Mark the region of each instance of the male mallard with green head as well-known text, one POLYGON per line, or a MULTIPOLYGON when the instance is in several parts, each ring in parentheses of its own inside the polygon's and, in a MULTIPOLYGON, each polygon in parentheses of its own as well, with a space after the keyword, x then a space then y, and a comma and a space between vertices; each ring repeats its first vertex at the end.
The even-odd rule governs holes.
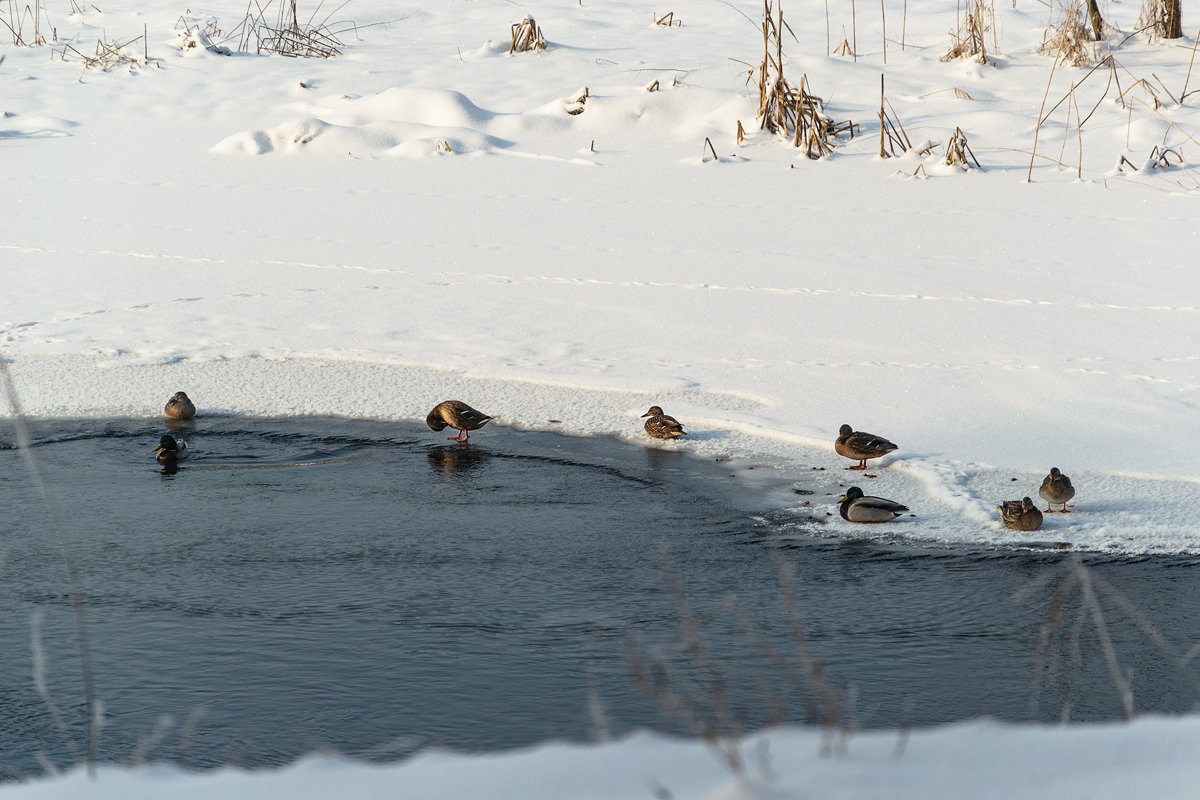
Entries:
POLYGON ((675 439, 686 435, 682 425, 673 417, 665 414, 660 406, 654 405, 641 417, 648 418, 644 426, 646 433, 653 438, 665 440, 675 439))
POLYGON ((871 496, 865 496, 859 487, 850 487, 839 500, 840 504, 839 511, 842 518, 850 522, 863 523, 878 523, 891 521, 909 510, 907 506, 887 499, 871 496))
POLYGON ((196 408, 185 392, 180 391, 176 393, 168 400, 164 409, 167 418, 175 420, 190 420, 194 418, 196 414, 196 408))
POLYGON ((493 418, 458 400, 448 400, 440 403, 431 410, 427 416, 426 421, 429 427, 435 431, 441 431, 448 426, 458 430, 458 436, 447 438, 455 441, 466 442, 469 438, 469 432, 480 428, 493 418))
POLYGON ((154 449, 156 453, 156 462, 166 465, 172 465, 187 459, 189 455, 188 447, 183 439, 172 434, 166 434, 161 437, 159 442, 154 449))
POLYGON ((1070 513, 1066 505, 1075 495, 1075 490, 1069 477, 1062 474, 1058 467, 1052 467, 1049 474, 1044 478, 1039 489, 1039 495, 1046 500, 1048 505, 1046 512, 1052 512, 1052 504, 1062 504, 1062 513, 1070 513))
POLYGON ((1001 514, 1004 525, 1011 529, 1021 531, 1031 531, 1039 529, 1043 521, 1043 515, 1033 502, 1030 497, 1025 497, 1019 501, 1005 501, 995 509, 1001 514))
POLYGON ((835 451, 840 455, 853 460, 857 460, 859 464, 847 469, 858 470, 866 470, 866 460, 881 457, 897 449, 897 445, 882 437, 860 431, 854 431, 850 425, 844 423, 840 428, 838 437, 835 441, 835 451))

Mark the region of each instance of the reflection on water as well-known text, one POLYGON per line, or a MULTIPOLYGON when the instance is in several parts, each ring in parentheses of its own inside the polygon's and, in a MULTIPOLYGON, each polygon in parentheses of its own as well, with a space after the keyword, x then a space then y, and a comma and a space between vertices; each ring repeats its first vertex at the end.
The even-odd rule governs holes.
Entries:
MULTIPOLYGON (((163 424, 138 421, 57 422, 37 432, 37 451, 64 503, 84 581, 97 691, 107 714, 100 748, 107 759, 130 759, 139 749, 194 765, 283 763, 318 745, 381 759, 436 745, 486 751, 557 738, 584 740, 646 726, 687 733, 716 719, 730 729, 824 718, 813 698, 837 696, 841 718, 863 727, 926 725, 986 714, 1007 720, 1118 719, 1126 713, 1100 641, 1109 637, 1140 713, 1190 711, 1200 694, 1193 667, 1178 663, 1200 637, 1195 562, 1184 559, 1089 559, 1103 633, 1068 554, 928 551, 823 538, 821 524, 779 509, 805 502, 804 483, 689 457, 676 449, 493 428, 484 441, 450 445, 421 427, 348 420, 201 418, 178 426, 193 455, 169 475, 152 457, 163 424), (801 667, 808 656, 822 664, 825 696, 801 667), (665 713, 666 697, 687 699, 688 715, 665 713), (630 674, 639 670, 658 698, 647 698, 630 674), (790 592, 780 590, 779 566, 794 576, 790 592)), ((7 775, 40 771, 39 756, 63 766, 73 757, 34 682, 30 620, 41 613, 46 686, 77 741, 82 717, 78 659, 61 551, 39 492, 7 433, 0 428, 0 487, 7 512, 0 544, 0 738, 7 775)))
POLYGON ((489 458, 489 453, 477 445, 473 446, 468 443, 456 445, 440 445, 428 448, 426 454, 429 464, 435 475, 439 475, 449 479, 473 469, 484 466, 489 458))

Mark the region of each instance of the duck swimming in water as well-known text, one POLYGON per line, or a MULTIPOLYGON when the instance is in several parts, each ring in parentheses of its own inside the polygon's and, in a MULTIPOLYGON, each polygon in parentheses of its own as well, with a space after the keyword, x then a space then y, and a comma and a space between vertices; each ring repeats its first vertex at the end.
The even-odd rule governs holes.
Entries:
POLYGON ((681 423, 673 417, 665 414, 660 406, 651 407, 642 417, 649 417, 644 425, 645 432, 653 438, 665 440, 675 439, 687 434, 681 423))
POLYGON ((897 449, 898 446, 885 438, 861 431, 854 431, 850 425, 844 424, 840 426, 839 435, 835 441, 835 451, 840 455, 859 462, 857 466, 847 468, 854 470, 866 470, 866 460, 881 457, 897 449))
POLYGON ((431 410, 427 416, 426 421, 429 427, 435 431, 441 431, 448 426, 455 429, 459 432, 458 436, 448 438, 455 441, 466 442, 469 438, 469 431, 477 430, 494 418, 487 415, 458 400, 448 400, 440 403, 431 410))
POLYGON ((180 391, 174 394, 167 402, 164 409, 165 414, 167 418, 175 420, 190 420, 194 418, 196 414, 196 408, 185 392, 180 391))
POLYGON ((156 462, 167 465, 176 464, 187 459, 189 455, 188 447, 182 438, 171 434, 166 434, 161 437, 159 442, 154 449, 156 453, 156 462))

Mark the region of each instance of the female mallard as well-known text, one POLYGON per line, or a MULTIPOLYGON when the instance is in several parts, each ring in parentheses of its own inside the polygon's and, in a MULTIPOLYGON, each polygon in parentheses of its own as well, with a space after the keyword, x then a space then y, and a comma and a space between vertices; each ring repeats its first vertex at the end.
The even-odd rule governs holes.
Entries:
POLYGON ((850 487, 839 500, 841 504, 839 510, 841 517, 847 521, 861 523, 878 523, 890 521, 910 510, 907 506, 883 498, 871 496, 865 496, 859 487, 850 487))
POLYGON ((1011 529, 1022 531, 1031 531, 1036 530, 1041 526, 1043 519, 1042 513, 1035 505, 1029 496, 1019 501, 1005 501, 995 509, 1001 514, 1005 526, 1011 529))
POLYGON ((1069 477, 1062 474, 1058 467, 1052 467, 1049 474, 1044 478, 1039 489, 1039 495, 1046 500, 1048 505, 1046 512, 1052 512, 1051 504, 1062 504, 1062 513, 1069 513, 1066 503, 1075 496, 1075 490, 1069 477))
POLYGON ((642 417, 648 418, 644 426, 646 433, 653 438, 667 440, 675 439, 686 435, 682 425, 675 418, 665 414, 660 406, 651 407, 642 417))
POLYGON ((194 418, 196 414, 196 408, 185 392, 180 391, 176 393, 168 400, 164 409, 167 418, 175 420, 190 420, 194 418))
POLYGON ((189 455, 187 445, 183 439, 172 434, 164 434, 155 448, 157 462, 166 465, 171 465, 186 460, 189 455))
POLYGON ((480 428, 493 418, 460 401, 454 400, 448 400, 440 403, 431 410, 427 416, 426 421, 429 427, 435 431, 440 431, 449 426, 459 431, 458 436, 447 438, 457 441, 466 442, 469 438, 469 432, 480 428))
POLYGON ((897 449, 897 445, 886 439, 875 435, 860 431, 854 431, 849 424, 842 424, 840 428, 838 437, 835 441, 835 450, 838 454, 853 460, 859 461, 858 465, 847 469, 862 470, 866 469, 866 460, 881 457, 897 449))

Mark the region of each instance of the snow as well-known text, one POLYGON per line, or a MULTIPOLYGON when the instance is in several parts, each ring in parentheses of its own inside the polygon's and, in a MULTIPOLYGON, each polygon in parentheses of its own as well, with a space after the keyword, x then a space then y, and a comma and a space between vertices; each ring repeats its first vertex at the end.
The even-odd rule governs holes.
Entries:
MULTIPOLYGON (((1200 104, 1183 94, 1195 41, 1146 41, 1131 3, 1107 6, 1113 69, 1058 67, 1038 50, 1055 9, 1025 0, 996 7, 992 62, 942 61, 955 13, 933 0, 886 4, 886 60, 879 9, 857 9, 858 58, 826 54, 851 27, 850 8, 786 7, 785 75, 824 98, 830 117, 860 123, 862 134, 815 163, 755 125, 757 102, 747 70, 762 57, 759 2, 694 2, 674 10, 680 27, 655 26, 645 5, 629 2, 451 0, 427 4, 357 0, 332 12, 344 55, 327 60, 210 52, 203 44, 239 44, 199 29, 209 22, 230 33, 246 15, 246 4, 214 0, 202 10, 117 0, 43 9, 44 46, 0 48, 0 141, 7 201, 0 241, 0 352, 9 359, 24 411, 34 417, 158 416, 167 397, 183 388, 206 414, 328 414, 419 421, 437 401, 458 396, 498 418, 484 434, 502 439, 505 426, 642 440, 640 415, 654 403, 688 424, 689 439, 669 445, 707 458, 732 455, 819 485, 821 498, 856 480, 917 514, 882 533, 976 550, 1015 545, 993 510, 998 501, 1032 495, 1050 466, 1060 466, 1079 488, 1072 514, 1049 514, 1039 537, 1085 550, 1127 554, 1200 553, 1200 415, 1197 173, 1185 164, 1149 169, 1155 147, 1191 157, 1200 128, 1200 104), (853 479, 830 446, 842 422, 892 438, 901 449, 853 479), (879 80, 912 143, 934 142, 933 154, 878 157, 879 80), (508 55, 509 26, 531 13, 550 42, 545 51, 508 55), (82 65, 99 41, 131 41, 126 56, 150 61, 103 71, 82 65), (966 171, 940 163, 957 127, 985 169, 966 171)), ((901 758, 882 734, 855 736, 843 757, 820 759, 814 731, 770 733, 778 779, 736 787, 701 745, 645 737, 583 750, 554 745, 512 756, 477 758, 433 753, 391 768, 362 768, 319 757, 270 775, 231 772, 184 779, 168 770, 102 771, 100 783, 121 796, 186 791, 300 796, 314 774, 375 792, 376 780, 426 796, 472 797, 499 780, 543 786, 575 759, 596 772, 603 796, 647 795, 649 779, 615 783, 653 753, 653 778, 674 796, 961 796, 965 787, 982 796, 1180 796, 1197 769, 1178 747, 1200 736, 1195 720, 1143 720, 1128 726, 1039 730, 984 724, 915 733, 901 758)), ((74 795, 94 789, 78 776, 0 790, 12 796, 74 795)), ((824 533, 860 537, 835 518, 824 533)))

